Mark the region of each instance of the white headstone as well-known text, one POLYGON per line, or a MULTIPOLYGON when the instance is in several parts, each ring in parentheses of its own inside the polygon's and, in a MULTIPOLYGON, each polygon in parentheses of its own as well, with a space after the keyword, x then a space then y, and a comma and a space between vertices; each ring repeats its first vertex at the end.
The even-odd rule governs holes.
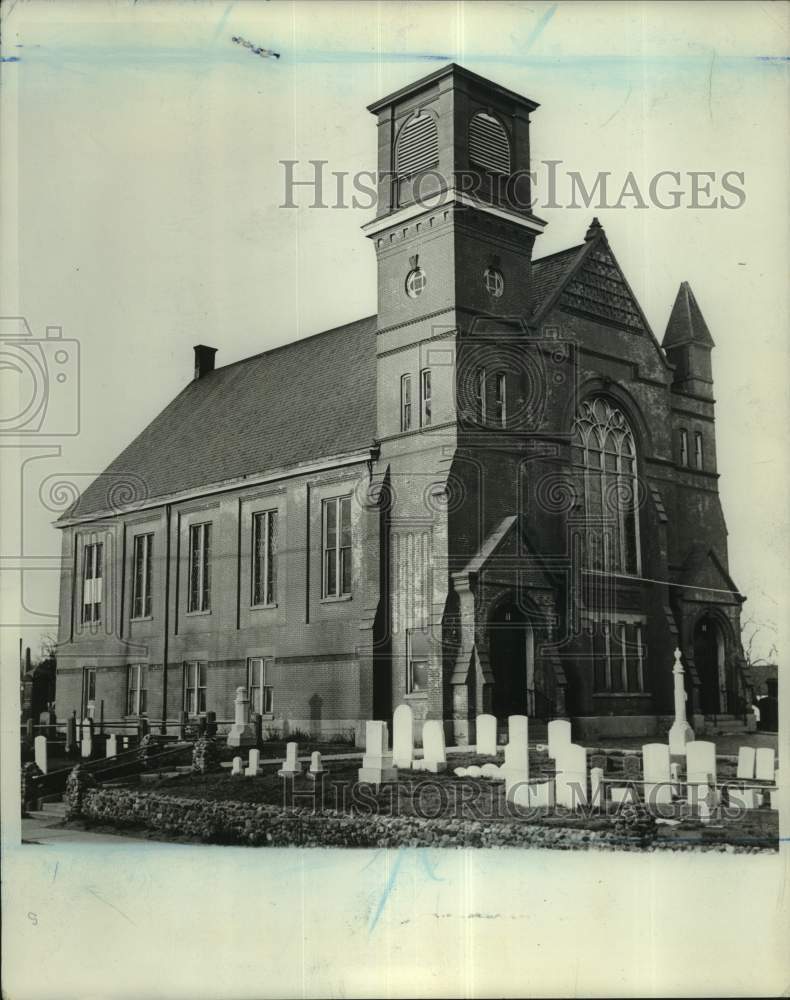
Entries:
POLYGON ((476 765, 472 765, 467 768, 467 776, 470 777, 477 778, 482 776, 482 771, 480 767, 476 765))
POLYGON ((242 759, 239 755, 233 758, 232 763, 231 776, 243 776, 243 764, 242 759))
POLYGON ((528 720, 527 716, 521 715, 513 715, 508 717, 508 739, 509 743, 514 743, 519 747, 526 747, 528 743, 528 720))
POLYGON ((486 763, 480 768, 482 776, 494 780, 499 780, 500 778, 499 767, 493 763, 486 763))
POLYGON ((39 767, 43 774, 47 774, 47 740, 45 735, 40 735, 35 737, 34 744, 34 750, 35 764, 39 767))
POLYGON ((321 753, 317 751, 311 752, 311 759, 309 769, 309 775, 314 777, 314 776, 326 773, 322 763, 321 753))
POLYGON ((680 649, 676 648, 674 652, 673 677, 675 718, 667 736, 671 754, 682 755, 685 751, 685 747, 687 743, 694 741, 694 732, 687 720, 686 709, 687 696, 685 690, 684 672, 682 662, 682 655, 680 649))
POLYGON ((672 804, 672 791, 670 765, 670 749, 668 745, 659 743, 645 744, 642 748, 643 764, 644 798, 646 805, 655 805, 672 804))
POLYGON ((769 747, 764 747, 756 749, 756 757, 755 776, 757 780, 773 783, 775 779, 775 770, 774 766, 775 756, 773 748, 769 747))
POLYGON ((260 772, 260 751, 257 749, 250 749, 249 756, 248 765, 245 771, 245 776, 258 776, 260 772))
POLYGON ((556 803, 569 809, 574 809, 587 803, 587 754, 585 748, 574 744, 560 745, 557 752, 555 787, 556 803))
POLYGON ((112 758, 118 755, 118 736, 115 734, 111 734, 108 738, 106 744, 106 758, 112 758))
POLYGON ((286 759, 284 765, 278 772, 278 776, 283 777, 293 777, 302 773, 302 766, 298 759, 298 742, 288 742, 286 745, 286 759))
POLYGON ((393 762, 395 767, 407 769, 411 768, 414 755, 413 720, 413 712, 410 705, 398 705, 393 714, 393 762))
POLYGON ((427 720, 423 726, 423 746, 424 752, 423 769, 433 773, 437 773, 446 769, 446 752, 443 726, 441 721, 435 720, 427 720))
POLYGON ((529 783, 529 752, 527 738, 527 719, 523 716, 510 716, 509 721, 509 741, 505 748, 505 763, 504 761, 507 800, 516 802, 517 797, 522 803, 526 801, 523 793, 517 793, 517 789, 529 783))
POLYGON ((83 725, 83 734, 81 744, 81 757, 86 759, 92 757, 93 745, 91 727, 87 725, 83 725))
POLYGON ((689 804, 697 807, 702 800, 708 801, 709 796, 713 795, 713 801, 716 802, 716 748, 714 743, 706 741, 693 741, 685 745, 686 763, 687 799, 689 804))
POLYGON ((458 767, 454 768, 453 772, 456 777, 467 777, 467 767, 458 767))
POLYGON ((751 747, 739 747, 736 777, 739 779, 753 779, 755 775, 755 767, 756 759, 755 748, 751 747))
POLYGON ((486 714, 482 714, 477 716, 476 725, 476 750, 478 754, 496 756, 497 752, 497 721, 494 715, 486 714))
POLYGON ((253 747, 257 744, 254 726, 249 723, 249 700, 246 689, 240 685, 236 690, 234 706, 235 720, 228 733, 227 740, 227 745, 231 747, 253 747))
POLYGON ((548 731, 548 755, 556 761, 558 755, 561 747, 566 747, 571 745, 571 724, 568 720, 560 719, 549 721, 547 729, 548 731))
POLYGON ((376 785, 386 782, 396 781, 398 776, 397 769, 393 764, 393 756, 389 751, 388 729, 386 723, 382 721, 374 720, 366 722, 366 751, 362 761, 362 766, 358 771, 358 781, 376 785))
POLYGON ((605 795, 604 770, 599 767, 593 767, 590 772, 590 783, 591 787, 590 800, 591 806, 596 809, 603 809, 605 806, 605 795))

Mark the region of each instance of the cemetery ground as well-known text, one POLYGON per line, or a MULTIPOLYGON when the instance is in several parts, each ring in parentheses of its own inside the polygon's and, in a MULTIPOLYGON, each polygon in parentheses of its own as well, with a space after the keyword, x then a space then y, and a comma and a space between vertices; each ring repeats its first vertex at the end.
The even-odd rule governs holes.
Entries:
MULTIPOLYGON (((703 850, 745 853, 775 851, 778 846, 778 813, 772 809, 716 810, 705 822, 682 800, 660 808, 653 817, 640 805, 607 803, 605 809, 521 808, 507 801, 504 782, 478 777, 456 777, 454 769, 502 762, 502 758, 456 749, 448 754, 446 771, 436 774, 401 767, 397 781, 376 786, 357 781, 361 752, 321 745, 326 775, 314 781, 305 772, 291 779, 277 776, 280 747, 266 747, 258 776, 232 776, 226 767, 203 774, 190 772, 185 755, 181 771, 128 777, 114 782, 96 797, 90 816, 81 816, 63 824, 76 835, 114 834, 173 842, 218 843, 263 846, 333 846, 538 847, 562 849, 653 850, 703 850)), ((626 785, 636 756, 626 747, 608 747, 605 756, 606 780, 626 785)), ((544 749, 531 747, 529 755, 530 779, 550 778, 555 766, 544 749)), ((736 777, 736 760, 719 757, 718 780, 723 784, 736 777)), ((754 733, 750 745, 776 745, 776 737, 754 733)), ((247 753, 219 746, 221 759, 247 753)), ((722 746, 722 737, 716 744, 720 753, 737 752, 737 746, 722 746)), ((300 747, 300 757, 320 746, 310 744, 300 747)), ((741 747, 748 742, 742 735, 734 738, 741 747)))

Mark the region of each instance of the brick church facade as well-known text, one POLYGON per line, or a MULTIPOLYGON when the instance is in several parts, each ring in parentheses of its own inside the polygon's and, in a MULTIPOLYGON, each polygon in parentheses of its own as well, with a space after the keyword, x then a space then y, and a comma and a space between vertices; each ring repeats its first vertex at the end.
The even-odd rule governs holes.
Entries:
POLYGON ((246 686, 267 730, 358 734, 365 719, 386 718, 405 700, 420 718, 444 719, 448 740, 473 740, 477 712, 569 718, 582 735, 661 734, 672 711, 672 649, 683 650, 691 722, 738 715, 751 692, 739 638, 742 597, 728 574, 726 528, 718 494, 710 333, 689 285, 681 284, 661 345, 651 330, 596 219, 576 247, 533 260, 533 246, 545 225, 529 209, 529 119, 537 104, 452 64, 370 106, 378 125, 378 215, 364 227, 378 262, 378 314, 217 369, 212 347, 196 346, 194 378, 59 520, 63 541, 57 692, 57 712, 133 721, 144 713, 152 724, 213 710, 220 720, 232 719, 235 688, 246 686))

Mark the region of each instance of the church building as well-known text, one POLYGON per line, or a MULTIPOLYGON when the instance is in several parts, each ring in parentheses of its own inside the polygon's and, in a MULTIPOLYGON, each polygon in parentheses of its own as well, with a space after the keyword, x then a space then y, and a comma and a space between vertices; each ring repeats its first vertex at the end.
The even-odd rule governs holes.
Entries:
POLYGON ((378 214, 363 228, 378 264, 378 314, 217 368, 214 347, 196 346, 192 380, 60 518, 63 547, 57 680, 57 713, 151 722, 152 726, 214 711, 220 722, 232 720, 235 688, 245 686, 266 731, 360 737, 367 719, 391 720, 395 706, 408 702, 419 719, 443 719, 448 742, 474 741, 477 713, 527 714, 537 727, 551 718, 570 718, 578 736, 664 735, 673 715, 673 649, 681 649, 693 727, 741 717, 752 692, 739 637, 740 595, 728 572, 727 533, 718 491, 710 333, 689 284, 682 281, 661 344, 652 332, 598 219, 592 219, 574 247, 541 258, 534 245, 546 225, 530 208, 530 119, 538 104, 456 65, 449 65, 370 105, 378 135, 378 214))

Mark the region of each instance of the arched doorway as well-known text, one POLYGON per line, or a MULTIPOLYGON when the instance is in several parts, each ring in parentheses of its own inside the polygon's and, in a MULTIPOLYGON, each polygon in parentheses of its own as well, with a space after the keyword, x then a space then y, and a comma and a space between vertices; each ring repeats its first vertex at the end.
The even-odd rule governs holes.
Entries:
POLYGON ((501 720, 515 714, 534 715, 534 638, 532 629, 527 621, 523 611, 509 602, 495 610, 489 624, 489 639, 490 663, 494 677, 494 687, 492 701, 492 713, 501 720))
POLYGON ((725 668, 726 648, 724 634, 721 626, 712 615, 705 614, 697 622, 694 629, 694 661, 700 684, 700 709, 703 715, 714 715, 726 712, 726 672, 725 668))

